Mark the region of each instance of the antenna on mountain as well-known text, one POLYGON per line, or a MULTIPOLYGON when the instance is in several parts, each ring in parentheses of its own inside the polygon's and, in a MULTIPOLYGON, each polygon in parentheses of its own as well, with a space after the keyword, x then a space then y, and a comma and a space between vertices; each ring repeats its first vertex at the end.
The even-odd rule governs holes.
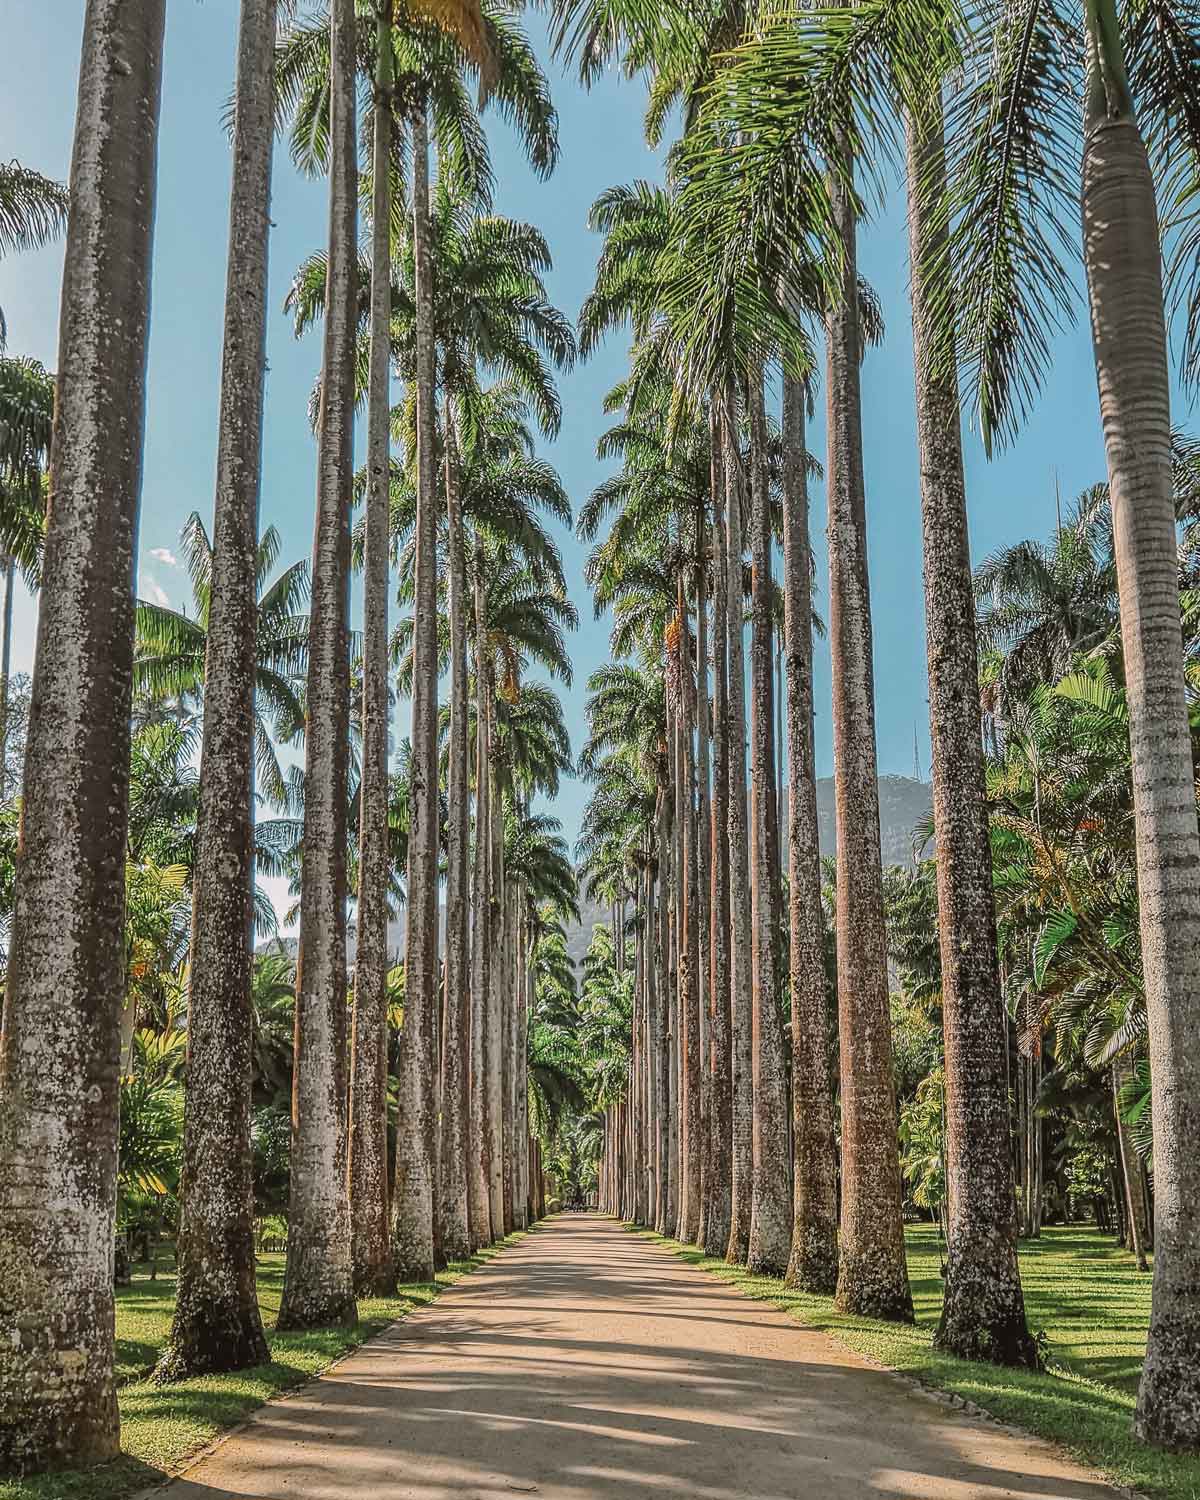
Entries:
POLYGON ((922 780, 919 750, 918 725, 916 721, 914 721, 914 738, 913 742, 914 754, 914 779, 919 782, 922 780))
POLYGON ((1053 470, 1055 487, 1057 534, 1061 541, 1062 527, 1061 491, 1058 470, 1056 465, 1053 470))

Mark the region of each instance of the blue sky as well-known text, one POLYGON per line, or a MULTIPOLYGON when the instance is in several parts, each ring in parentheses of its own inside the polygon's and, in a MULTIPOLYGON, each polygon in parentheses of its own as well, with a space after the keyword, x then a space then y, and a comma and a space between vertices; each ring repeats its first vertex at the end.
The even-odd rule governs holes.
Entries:
MULTIPOLYGON (((180 526, 193 508, 211 516, 226 245, 230 157, 219 115, 233 83, 237 0, 173 0, 169 7, 160 160, 140 564, 141 593, 182 606, 188 599, 187 577, 175 563, 180 526)), ((869 355, 864 374, 864 418, 874 614, 880 769, 912 775, 915 728, 922 771, 928 764, 919 509, 904 213, 899 198, 863 236, 860 265, 881 296, 887 324, 886 344, 869 355)), ((548 183, 535 179, 502 121, 489 120, 498 187, 497 211, 541 225, 555 253, 550 295, 574 317, 591 284, 599 242, 587 227, 587 210, 603 187, 659 172, 641 134, 642 85, 610 76, 588 94, 547 58, 561 123, 561 165, 548 183)), ((1056 481, 1065 500, 1103 477, 1103 455, 1086 323, 1058 341, 1054 374, 1018 446, 990 464, 969 436, 968 477, 975 557, 1026 536, 1043 536, 1054 524, 1056 481)), ((315 451, 305 408, 319 359, 319 339, 295 342, 281 305, 292 270, 325 234, 324 186, 301 180, 282 149, 276 159, 263 517, 283 532, 283 562, 308 553, 312 538, 315 451)), ((64 179, 68 171, 83 0, 6 0, 0 67, 0 154, 64 179)), ((594 445, 605 424, 601 398, 624 370, 625 340, 614 337, 594 360, 563 378, 563 433, 549 451, 577 508, 601 476, 594 445)), ((9 321, 9 352, 30 354, 55 367, 61 248, 0 262, 0 303, 9 321)), ((582 737, 586 678, 608 655, 606 623, 595 621, 581 574, 586 550, 564 535, 569 580, 583 621, 574 647, 575 683, 566 698, 575 743, 582 737)), ((822 775, 831 772, 828 662, 819 647, 817 744, 822 775)), ((24 598, 17 607, 14 666, 27 671, 33 656, 34 606, 24 598)), ((573 840, 586 796, 585 786, 566 785, 557 808, 573 840)), ((819 576, 825 575, 823 496, 818 485, 812 498, 819 576)), ((543 22, 533 15, 530 30, 546 58, 543 22)), ((819 457, 824 446, 821 417, 809 435, 819 457)), ((402 705, 397 735, 407 733, 407 705, 402 705)))

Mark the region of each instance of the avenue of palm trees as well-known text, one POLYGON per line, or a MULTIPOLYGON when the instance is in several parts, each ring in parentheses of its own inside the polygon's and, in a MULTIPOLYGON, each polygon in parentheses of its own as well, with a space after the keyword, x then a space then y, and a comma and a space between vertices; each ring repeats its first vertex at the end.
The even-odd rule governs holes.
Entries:
POLYGON ((614 184, 593 207, 600 261, 576 324, 550 302, 548 235, 503 214, 486 131, 499 113, 541 177, 559 167, 558 116, 515 0, 241 0, 214 509, 188 521, 189 613, 135 599, 164 35, 166 0, 87 0, 74 153, 67 190, 22 166, 0 167, 0 255, 66 236, 57 375, 0 349, 0 541, 7 581, 0 701, 0 858, 7 943, 0 1056, 0 1476, 85 1467, 119 1452, 113 1280, 129 1182, 164 1197, 161 1169, 131 1169, 128 1087, 152 1035, 178 1042, 177 1302, 157 1382, 245 1369, 268 1357, 254 1274, 265 1090, 279 1122, 290 1100, 281 1330, 349 1325, 359 1298, 389 1294, 526 1227, 591 1164, 601 1209, 874 1319, 912 1321, 905 1201, 938 1207, 948 1245, 937 1347, 952 1356, 1034 1369, 1016 1245, 1041 1220, 1045 1050, 1081 1100, 1098 1077, 1123 1237, 1155 1279, 1135 1430, 1147 1444, 1200 1453, 1200 855, 1195 774, 1200 673, 1200 456, 1171 418, 1171 358, 1191 377, 1200 347, 1200 18, 1186 0, 863 0, 814 8, 798 0, 557 0, 549 9, 554 52, 582 91, 612 65, 647 84, 647 139, 670 147, 664 183, 614 184), (905 184, 917 409, 933 805, 926 859, 904 874, 882 866, 860 366, 885 333, 875 293, 857 268, 857 233, 896 180, 905 184), (1077 290, 1085 288, 1092 338, 1107 474, 1045 547, 1030 541, 972 571, 962 430, 974 421, 990 450, 1018 440, 1077 290), (292 274, 286 306, 298 337, 320 340, 312 560, 275 568, 296 539, 260 529, 272 182, 277 142, 328 191, 328 235, 292 274), (564 424, 556 376, 619 331, 629 336, 628 372, 607 397, 602 480, 577 510, 538 445, 564 424), (588 545, 589 606, 611 618, 612 661, 589 680, 587 740, 573 757, 562 700, 579 615, 553 535, 572 523, 588 545), (19 785, 7 785, 13 568, 38 591, 38 629, 19 785), (931 1062, 897 1100, 895 974, 924 1001, 931 1062), (294 967, 256 952, 265 872, 290 877, 299 950, 294 967), (814 715, 832 708, 837 860, 819 849, 814 715), (591 786, 575 863, 547 806, 572 772, 591 786), (584 894, 611 913, 576 976, 564 940, 584 894), (823 480, 829 579, 814 579, 809 489, 823 480), (833 703, 815 702, 814 634, 828 634, 833 703), (936 1142, 937 1171, 914 1167, 922 1118, 936 1142), (808 448, 816 401, 826 409, 824 454, 808 448))

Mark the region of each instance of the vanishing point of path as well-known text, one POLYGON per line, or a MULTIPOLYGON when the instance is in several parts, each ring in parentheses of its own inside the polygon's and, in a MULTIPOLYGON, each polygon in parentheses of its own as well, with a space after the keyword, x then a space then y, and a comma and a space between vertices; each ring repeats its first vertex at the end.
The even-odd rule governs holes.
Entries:
POLYGON ((1114 1492, 1048 1448, 938 1405, 838 1345, 601 1217, 571 1215, 550 1220, 483 1268, 348 1357, 317 1382, 262 1409, 251 1422, 162 1491, 168 1500, 504 1500, 525 1492, 552 1500, 626 1500, 670 1496, 685 1500, 990 1500, 1114 1500, 1114 1492))

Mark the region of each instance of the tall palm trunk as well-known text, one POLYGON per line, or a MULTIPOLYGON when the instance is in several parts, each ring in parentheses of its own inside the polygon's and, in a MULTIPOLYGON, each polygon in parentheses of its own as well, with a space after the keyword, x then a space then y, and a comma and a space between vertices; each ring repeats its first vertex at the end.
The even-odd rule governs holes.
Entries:
POLYGON ((833 1099, 828 1050, 828 1003, 825 972, 825 935, 818 825, 814 731, 811 562, 806 461, 804 390, 797 381, 785 376, 783 396, 783 445, 784 467, 783 548, 788 757, 788 862, 794 1159, 795 1163, 794 1221, 787 1284, 822 1295, 835 1292, 837 1280, 837 1169, 833 1132, 833 1099))
POLYGON ((243 0, 240 25, 223 362, 208 630, 187 1029, 187 1077, 176 1305, 169 1342, 156 1374, 164 1380, 264 1363, 268 1351, 256 1295, 251 1141, 254 720, 258 518, 262 456, 276 0, 243 0))
MULTIPOLYGON (((501 1240, 507 1232, 504 1211, 504 1136, 503 1099, 504 1009, 502 999, 504 976, 503 956, 506 931, 503 907, 505 880, 503 853, 503 799, 495 771, 489 800, 490 822, 487 833, 490 842, 489 861, 487 982, 485 992, 485 1074, 486 1108, 490 1136, 489 1177, 488 1181, 492 1239, 501 1240)), ((495 729, 494 686, 488 678, 487 699, 489 757, 493 754, 496 742, 495 729)))
POLYGON ((698 825, 694 793, 695 771, 694 733, 696 714, 696 693, 686 588, 681 570, 678 592, 680 694, 678 815, 680 827, 683 915, 680 938, 679 997, 681 1031, 680 1058, 683 1103, 681 1157, 683 1171, 678 1238, 685 1243, 695 1243, 699 1232, 702 1146, 700 1096, 700 990, 698 825))
POLYGON ((12 634, 15 573, 15 559, 7 555, 0 566, 4 582, 3 622, 0 628, 0 801, 6 800, 9 794, 8 779, 8 743, 12 634))
POLYGON ((696 983, 698 1001, 700 1162, 700 1211, 695 1242, 703 1247, 707 1239, 707 1220, 712 1194, 711 1048, 708 989, 711 982, 710 875, 710 701, 708 676, 707 517, 703 503, 698 509, 696 547, 696 792, 694 824, 697 872, 696 885, 696 921, 698 929, 698 963, 696 983))
POLYGON ((745 746, 747 742, 745 690, 742 490, 736 417, 736 398, 730 389, 725 407, 725 441, 729 478, 727 500, 727 582, 726 615, 728 673, 726 749, 728 758, 726 831, 728 835, 730 926, 732 1181, 730 1238, 726 1254, 731 1263, 746 1263, 749 1252, 753 1194, 753 982, 745 746))
POLYGON ((438 955, 438 818, 437 711, 438 681, 437 614, 436 360, 432 276, 432 232, 429 197, 429 153, 427 107, 423 100, 415 107, 412 120, 413 236, 415 272, 418 502, 415 530, 414 626, 412 712, 412 765, 405 966, 406 981, 405 1014, 398 1072, 399 1125, 392 1231, 398 1274, 402 1280, 429 1281, 434 1273, 435 1088, 438 955))
POLYGON ((1083 160, 1084 252, 1109 479, 1130 719, 1141 928, 1149 1036, 1155 1152, 1155 1255, 1151 1323, 1136 1420, 1140 1436, 1169 1448, 1200 1449, 1200 1221, 1194 1209, 1200 1198, 1200 843, 1197 833, 1193 763, 1183 680, 1174 507, 1172 502, 1168 360, 1154 183, 1126 81, 1116 0, 1086 0, 1088 71, 1083 160))
POLYGON ((847 191, 836 183, 832 189, 844 248, 841 294, 827 316, 828 527, 837 853, 837 947, 841 1064, 842 1136, 842 1200, 838 1302, 843 1311, 910 1322, 913 1314, 904 1250, 882 884, 860 389, 861 339, 858 308, 855 216, 847 191))
POLYGON ((451 663, 451 692, 449 738, 449 825, 446 908, 445 1017, 442 1052, 443 1107, 439 1210, 443 1250, 449 1260, 465 1260, 471 1253, 468 1207, 468 1177, 471 1166, 469 1117, 471 989, 468 910, 469 854, 468 698, 466 647, 466 575, 464 526, 455 419, 451 402, 447 399, 445 426, 445 465, 448 524, 448 569, 451 663))
POLYGON ((1010 1149, 1005 1016, 999 981, 991 855, 978 694, 978 657, 952 319, 937 298, 937 268, 946 255, 938 207, 944 195, 945 147, 940 107, 934 102, 925 118, 908 120, 908 169, 914 344, 923 526, 923 547, 946 1088, 946 1165, 948 1185, 948 1255, 943 1306, 935 1343, 961 1357, 1036 1367, 1038 1354, 1027 1327, 1016 1249, 1015 1194, 1010 1149))
POLYGON ((661 1234, 673 1234, 677 1207, 678 1181, 672 1146, 676 1127, 673 1073, 674 981, 672 950, 674 920, 673 783, 669 768, 669 747, 673 742, 672 693, 668 681, 666 726, 658 780, 658 841, 660 866, 659 927, 659 993, 660 997, 659 1114, 661 1125, 659 1141, 659 1173, 660 1187, 655 1228, 661 1234))
POLYGON ((278 1327, 302 1328, 355 1318, 347 1172, 346 1105, 346 854, 349 733, 349 657, 348 624, 357 254, 357 155, 353 2, 338 0, 332 11, 329 250, 319 438, 317 512, 310 619, 300 949, 295 1027, 291 1177, 286 1275, 278 1327))
POLYGON ((388 893, 391 869, 388 760, 389 688, 388 590, 389 586, 390 501, 391 148, 393 101, 392 0, 381 0, 376 20, 377 58, 373 105, 372 246, 366 524, 364 594, 363 676, 357 943, 352 1027, 349 1150, 349 1181, 355 1292, 364 1295, 386 1295, 395 1288, 395 1277, 390 1238, 387 1130, 388 1004, 388 893))
POLYGON ((658 1006, 654 870, 650 850, 650 833, 647 829, 642 848, 644 863, 639 877, 641 893, 641 914, 643 930, 645 1002, 644 1053, 645 1059, 644 1104, 646 1120, 646 1224, 653 1227, 657 1214, 658 1135, 660 1124, 657 1113, 658 1006))
POLYGON ((515 1141, 515 1068, 516 1000, 513 969, 514 947, 514 887, 509 881, 501 890, 501 904, 504 915, 504 940, 501 953, 501 981, 498 987, 498 1001, 501 1029, 501 1109, 503 1142, 502 1165, 502 1192, 504 1232, 509 1234, 514 1227, 515 1141))
POLYGON ((526 1228, 529 1222, 527 1057, 528 1041, 528 1023, 531 979, 529 971, 533 948, 529 915, 530 899, 523 883, 518 889, 515 926, 516 1006, 514 1101, 514 1227, 519 1230, 526 1228))
POLYGON ((469 1214, 474 1248, 492 1243, 490 1196, 491 1125, 487 1107, 487 996, 489 984, 490 912, 490 751, 488 740, 487 682, 483 548, 477 544, 474 559, 474 605, 476 704, 476 781, 474 858, 472 895, 471 1052, 469 1139, 470 1151, 469 1214))
POLYGON ((0 1060, 0 1411, 0 1474, 108 1460, 118 1449, 118 1421, 114 1381, 112 1265, 116 1195, 119 1021, 125 977, 124 912, 136 529, 143 449, 145 376, 164 12, 163 0, 90 0, 85 14, 62 302, 49 512, 26 762, 27 771, 0 1060))
POLYGON ((717 401, 710 402, 711 492, 713 511, 713 783, 709 837, 710 856, 709 1029, 709 1144, 708 1203, 704 1247, 707 1255, 723 1255, 728 1247, 731 1227, 732 1153, 729 956, 728 731, 727 719, 727 619, 728 573, 725 539, 726 469, 723 426, 717 401))
POLYGON ((788 1083, 778 991, 778 886, 772 854, 777 838, 774 738, 771 524, 767 469, 767 428, 761 371, 755 371, 749 381, 751 475, 752 631, 751 659, 752 695, 751 725, 754 828, 752 1040, 753 1045, 752 1204, 748 1265, 754 1273, 782 1276, 788 1267, 793 1219, 788 1138, 788 1083))

